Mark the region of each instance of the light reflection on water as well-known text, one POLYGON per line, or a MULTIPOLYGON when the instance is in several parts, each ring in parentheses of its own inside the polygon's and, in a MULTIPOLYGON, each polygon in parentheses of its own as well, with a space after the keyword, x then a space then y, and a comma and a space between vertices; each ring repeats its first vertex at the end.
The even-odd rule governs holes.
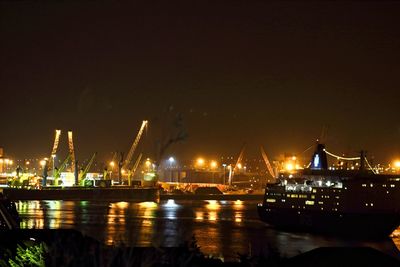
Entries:
POLYGON ((292 256, 322 246, 367 245, 381 250, 392 255, 398 255, 400 248, 400 228, 393 233, 394 237, 384 242, 374 243, 368 242, 362 243, 318 236, 303 233, 299 234, 280 232, 268 227, 258 219, 255 201, 217 201, 213 200, 201 201, 180 201, 168 200, 160 203, 150 202, 137 203, 133 202, 115 202, 111 203, 98 201, 94 202, 86 201, 21 201, 16 203, 22 221, 21 228, 48 228, 52 229, 63 228, 74 228, 109 245, 122 242, 128 245, 139 246, 177 246, 194 235, 200 248, 205 254, 220 257, 221 255, 227 259, 237 259, 237 253, 249 253, 256 254, 268 247, 277 248, 283 255, 292 256))

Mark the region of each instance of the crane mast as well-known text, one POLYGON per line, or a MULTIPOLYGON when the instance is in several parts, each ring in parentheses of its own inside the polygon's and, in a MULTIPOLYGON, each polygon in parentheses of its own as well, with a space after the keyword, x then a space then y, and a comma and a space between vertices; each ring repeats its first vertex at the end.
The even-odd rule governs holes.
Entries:
POLYGON ((130 164, 134 153, 142 135, 148 123, 148 121, 146 120, 144 120, 136 137, 128 153, 124 163, 123 165, 123 169, 127 170, 130 164))

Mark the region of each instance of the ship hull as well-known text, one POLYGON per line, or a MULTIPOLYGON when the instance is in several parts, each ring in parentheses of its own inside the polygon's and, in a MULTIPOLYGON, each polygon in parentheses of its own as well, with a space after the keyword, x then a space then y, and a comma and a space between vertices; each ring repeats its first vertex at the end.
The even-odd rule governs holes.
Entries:
POLYGON ((313 211, 300 211, 282 208, 276 209, 267 208, 264 206, 258 205, 258 212, 261 220, 270 225, 274 226, 275 228, 290 231, 302 231, 332 235, 338 235, 346 237, 355 237, 363 239, 381 239, 388 238, 393 231, 400 225, 400 214, 392 213, 348 213, 313 211))

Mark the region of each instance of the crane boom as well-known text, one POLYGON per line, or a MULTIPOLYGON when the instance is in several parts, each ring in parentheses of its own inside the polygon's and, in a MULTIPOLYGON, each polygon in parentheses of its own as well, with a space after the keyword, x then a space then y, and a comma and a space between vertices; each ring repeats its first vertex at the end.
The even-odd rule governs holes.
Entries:
POLYGON ((228 183, 230 185, 232 185, 232 180, 234 173, 237 169, 243 158, 244 153, 246 145, 245 143, 242 147, 235 165, 233 168, 234 169, 230 169, 228 183))
POLYGON ((86 175, 90 169, 90 168, 93 163, 97 153, 94 153, 83 171, 79 174, 79 180, 82 180, 80 179, 85 178, 86 175))
POLYGON ((69 154, 59 167, 58 169, 55 169, 55 171, 53 175, 54 179, 54 185, 58 185, 58 179, 60 178, 61 172, 63 172, 67 165, 69 160, 70 160, 70 156, 69 154))
POLYGON ((146 120, 144 120, 136 137, 128 153, 123 166, 123 169, 128 169, 129 166, 131 162, 132 157, 139 142, 144 130, 146 127, 148 123, 148 121, 146 120))
POLYGON ((55 138, 53 146, 51 155, 55 155, 56 154, 59 143, 59 139, 61 134, 61 130, 55 130, 55 138))
POLYGON ((273 169, 267 156, 263 147, 262 145, 260 148, 263 159, 266 164, 268 171, 272 177, 276 178, 276 175, 273 169))
POLYGON ((52 149, 51 156, 49 158, 49 166, 51 166, 52 162, 53 160, 54 162, 54 158, 57 152, 58 147, 59 143, 60 136, 61 134, 61 130, 56 129, 55 132, 55 137, 52 149))
POLYGON ((75 169, 75 153, 73 141, 73 135, 72 131, 68 131, 68 143, 69 151, 71 162, 71 168, 73 172, 75 169))

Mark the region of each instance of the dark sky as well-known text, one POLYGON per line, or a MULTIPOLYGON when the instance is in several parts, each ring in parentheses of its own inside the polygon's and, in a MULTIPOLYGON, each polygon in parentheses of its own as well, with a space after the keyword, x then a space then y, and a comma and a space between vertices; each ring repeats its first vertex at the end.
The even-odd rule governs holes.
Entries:
MULTIPOLYGON (((4 147, 7 154, 21 158, 49 156, 55 128, 74 130, 78 157, 87 158, 96 150, 103 159, 113 150, 127 151, 143 119, 150 119, 150 128, 142 149, 149 153, 157 136, 162 136, 160 122, 181 112, 188 135, 185 141, 169 147, 167 153, 190 158, 199 155, 237 155, 243 143, 247 143, 249 157, 258 156, 258 147, 263 144, 271 158, 285 152, 302 152, 318 138, 323 127, 328 127, 327 147, 333 152, 354 154, 361 149, 366 149, 380 161, 387 161, 400 154, 400 3, 348 2, 285 2, 265 3, 261 1, 206 1, 189 3, 166 1, 162 4, 150 1, 146 4, 119 4, 106 1, 46 2, 21 1, 0 3, 0 77, 2 121, 0 131, 0 146, 4 147)), ((62 141, 65 147, 66 138, 64 134, 62 141)))

